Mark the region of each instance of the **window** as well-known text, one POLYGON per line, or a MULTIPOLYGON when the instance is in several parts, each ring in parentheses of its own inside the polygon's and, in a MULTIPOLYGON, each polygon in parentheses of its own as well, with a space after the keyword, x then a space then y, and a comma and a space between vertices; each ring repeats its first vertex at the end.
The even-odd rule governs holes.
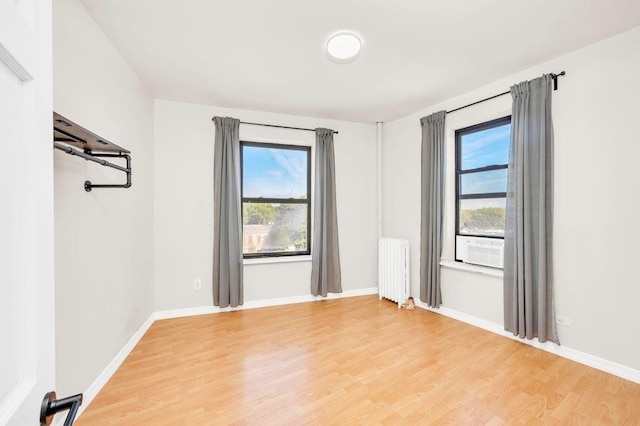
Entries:
POLYGON ((509 116, 458 130, 455 135, 456 139, 456 235, 496 238, 504 238, 507 182, 507 175, 511 121, 509 116))
POLYGON ((310 147, 249 142, 241 142, 243 247, 244 258, 299 255, 310 255, 310 218, 311 212, 310 147))

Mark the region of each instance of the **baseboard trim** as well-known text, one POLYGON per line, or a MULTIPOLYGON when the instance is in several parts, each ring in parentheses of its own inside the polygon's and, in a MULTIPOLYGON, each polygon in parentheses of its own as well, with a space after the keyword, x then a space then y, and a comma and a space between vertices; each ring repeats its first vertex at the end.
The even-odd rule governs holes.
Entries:
MULTIPOLYGON (((306 295, 247 302, 238 308, 221 308, 210 306, 154 312, 148 318, 83 394, 83 403, 78 411, 77 418, 86 409, 104 386, 110 379, 143 336, 156 320, 226 312, 299 303, 311 302, 329 299, 335 299, 375 294, 379 293, 377 287, 371 287, 362 289, 348 290, 342 293, 330 293, 327 298, 306 295)), ((55 422, 56 426, 61 426, 64 419, 59 422, 55 422)))
POLYGON ((343 293, 329 293, 326 299, 320 296, 306 295, 295 296, 280 298, 266 299, 255 301, 248 301, 236 308, 221 308, 213 306, 209 306, 181 309, 163 311, 159 311, 154 314, 154 319, 158 320, 208 314, 228 312, 251 309, 285 305, 289 304, 313 302, 324 300, 378 294, 377 286, 368 288, 344 291, 343 293))
POLYGON ((148 318, 127 342, 125 345, 83 394, 83 402, 78 411, 77 417, 79 417, 82 413, 89 405, 121 365, 149 328, 150 328, 154 321, 154 314, 151 314, 148 318))
POLYGON ((502 325, 485 320, 441 306, 440 308, 436 309, 428 307, 424 302, 416 301, 416 306, 423 309, 452 318, 471 325, 475 326, 511 339, 546 351, 582 364, 605 372, 639 384, 640 384, 640 370, 635 369, 565 346, 559 346, 550 342, 541 343, 536 339, 528 340, 520 338, 505 330, 502 325))

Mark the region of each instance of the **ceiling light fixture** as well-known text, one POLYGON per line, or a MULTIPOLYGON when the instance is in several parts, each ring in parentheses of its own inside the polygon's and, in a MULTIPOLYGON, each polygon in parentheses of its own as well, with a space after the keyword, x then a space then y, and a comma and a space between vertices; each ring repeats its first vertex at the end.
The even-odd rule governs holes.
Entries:
POLYGON ((359 35, 350 31, 341 31, 331 35, 327 41, 325 47, 328 58, 335 63, 343 64, 350 63, 356 60, 360 53, 362 48, 362 41, 359 35))

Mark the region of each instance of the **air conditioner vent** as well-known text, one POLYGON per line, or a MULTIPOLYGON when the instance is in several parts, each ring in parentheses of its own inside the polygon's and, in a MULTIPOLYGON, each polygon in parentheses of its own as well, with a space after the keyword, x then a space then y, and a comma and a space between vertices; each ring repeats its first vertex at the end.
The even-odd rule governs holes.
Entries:
POLYGON ((456 258, 466 263, 499 268, 503 268, 504 240, 500 239, 478 237, 456 236, 456 258))

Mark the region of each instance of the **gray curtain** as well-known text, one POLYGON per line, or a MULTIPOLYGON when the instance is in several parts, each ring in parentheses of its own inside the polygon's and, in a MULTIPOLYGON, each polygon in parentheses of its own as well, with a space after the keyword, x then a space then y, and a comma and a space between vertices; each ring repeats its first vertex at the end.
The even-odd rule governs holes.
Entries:
POLYGON ((214 237, 213 260, 213 291, 214 305, 221 307, 236 307, 243 304, 242 265, 243 260, 242 237, 241 208, 239 120, 227 117, 214 117, 216 130, 215 134, 214 157, 214 237))
POLYGON ((551 112, 551 91, 552 79, 549 74, 528 82, 519 83, 510 89, 513 98, 512 119, 512 130, 510 146, 506 208, 504 271, 504 319, 505 329, 522 338, 530 339, 537 337, 540 342, 551 341, 559 344, 556 327, 553 287, 552 243, 553 187, 553 132, 551 112))
POLYGON ((319 128, 316 132, 315 163, 314 225, 313 230, 312 253, 311 292, 315 296, 319 295, 326 297, 328 293, 342 293, 338 235, 337 214, 335 190, 335 168, 333 138, 334 130, 319 128))
POLYGON ((421 208, 420 261, 420 300, 426 303, 431 307, 438 308, 442 302, 440 283, 440 261, 442 249, 444 194, 445 166, 445 123, 446 111, 440 111, 420 119, 422 129, 421 166, 421 208))

